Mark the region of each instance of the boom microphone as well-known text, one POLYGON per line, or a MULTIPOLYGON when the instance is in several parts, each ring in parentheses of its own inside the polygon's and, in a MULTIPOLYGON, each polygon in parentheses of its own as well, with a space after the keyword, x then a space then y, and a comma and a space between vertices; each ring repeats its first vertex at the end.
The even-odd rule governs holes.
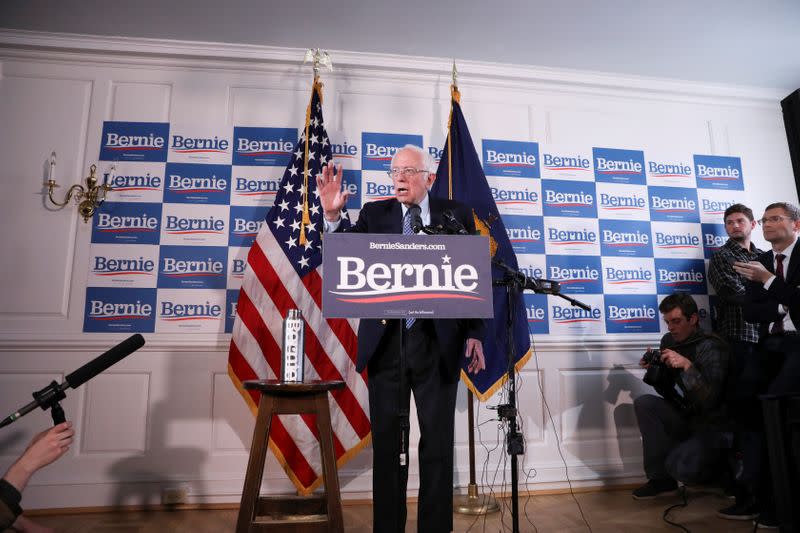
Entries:
POLYGON ((140 348, 145 344, 144 338, 139 333, 128 338, 88 363, 66 376, 65 381, 59 385, 54 381, 42 390, 33 393, 34 400, 0 422, 0 428, 8 425, 40 406, 44 411, 52 407, 67 396, 63 392, 69 388, 76 388, 118 362, 140 348))
POLYGON ((415 234, 422 230, 423 226, 421 215, 421 209, 418 204, 413 204, 408 207, 408 216, 410 217, 410 221, 412 230, 415 234))
POLYGON ((70 374, 66 376, 65 380, 69 387, 74 389, 91 379, 142 347, 145 343, 143 336, 139 333, 128 338, 96 358, 70 374))

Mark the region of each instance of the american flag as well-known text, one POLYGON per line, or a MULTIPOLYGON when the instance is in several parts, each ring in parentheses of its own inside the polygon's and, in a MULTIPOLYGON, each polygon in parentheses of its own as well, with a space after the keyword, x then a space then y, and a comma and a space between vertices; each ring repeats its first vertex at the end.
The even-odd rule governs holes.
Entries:
MULTIPOLYGON (((323 318, 321 297, 323 216, 315 178, 332 158, 331 146, 323 124, 321 101, 321 84, 315 80, 303 130, 282 180, 275 201, 248 254, 247 265, 238 301, 229 354, 229 376, 255 415, 259 398, 258 393, 244 390, 241 381, 255 379, 272 379, 280 376, 281 364, 282 322, 289 309, 300 309, 305 321, 305 380, 343 380, 347 386, 329 396, 337 462, 340 466, 368 443, 370 430, 366 376, 355 371, 357 346, 356 321, 323 318)), ((269 445, 300 493, 308 494, 322 482, 319 447, 313 415, 282 415, 273 419, 269 445)))

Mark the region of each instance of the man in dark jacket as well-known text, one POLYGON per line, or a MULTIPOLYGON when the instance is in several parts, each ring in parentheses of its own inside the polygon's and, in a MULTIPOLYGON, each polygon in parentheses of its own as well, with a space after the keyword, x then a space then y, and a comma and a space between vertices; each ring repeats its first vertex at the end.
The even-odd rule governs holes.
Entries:
POLYGON ((642 437, 644 468, 649 482, 633 491, 633 499, 648 499, 677 490, 677 482, 696 483, 707 481, 714 476, 721 457, 720 450, 729 446, 731 438, 724 407, 722 402, 728 367, 728 347, 719 336, 704 333, 699 327, 698 307, 690 294, 676 293, 665 298, 658 307, 670 331, 661 338, 657 364, 648 364, 643 357, 640 364, 648 369, 648 373, 661 372, 664 384, 657 387, 662 396, 644 395, 634 399, 634 408, 642 437))
MULTIPOLYGON (((449 532, 453 527, 452 507, 454 419, 460 356, 470 358, 469 371, 475 374, 485 367, 482 344, 485 328, 483 320, 410 319, 394 320, 362 319, 359 324, 357 370, 367 369, 373 454, 373 531, 390 532, 405 532, 407 467, 400 464, 400 419, 397 411, 407 409, 413 390, 420 430, 419 454, 420 478, 418 513, 418 531, 449 532), (402 353, 405 371, 400 378, 402 353)), ((431 156, 419 147, 407 145, 394 154, 389 172, 394 186, 394 198, 364 204, 354 227, 340 216, 348 195, 341 185, 342 173, 329 164, 316 181, 325 217, 325 231, 348 231, 383 234, 412 233, 412 207, 417 210, 424 225, 441 225, 444 212, 449 209, 469 233, 476 227, 470 209, 454 201, 430 197, 428 191, 436 177, 431 156)))
MULTIPOLYGON (((771 244, 771 250, 761 254, 756 261, 734 263, 735 270, 748 280, 746 291, 745 320, 759 324, 760 337, 759 354, 763 367, 767 394, 774 395, 800 394, 800 249, 797 245, 797 239, 800 232, 800 209, 796 206, 783 202, 768 205, 760 221, 765 239, 771 244)), ((761 479, 758 488, 761 514, 758 519, 760 525, 777 526, 772 481, 766 457, 766 440, 762 439, 761 463, 758 469, 761 479)))

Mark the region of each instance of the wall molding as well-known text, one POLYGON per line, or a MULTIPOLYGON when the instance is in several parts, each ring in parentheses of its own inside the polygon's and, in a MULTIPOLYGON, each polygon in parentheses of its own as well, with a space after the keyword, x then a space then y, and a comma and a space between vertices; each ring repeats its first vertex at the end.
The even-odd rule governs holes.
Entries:
MULTIPOLYGON (((152 66, 160 65, 173 68, 238 69, 269 72, 284 71, 310 75, 310 67, 301 65, 304 49, 272 46, 106 36, 0 29, 0 57, 54 62, 87 61, 106 63, 152 66)), ((583 92, 668 98, 680 101, 701 101, 705 104, 776 107, 785 94, 776 89, 702 83, 683 80, 488 62, 457 60, 461 87, 488 85, 512 88, 559 90, 574 94, 583 92)), ((439 82, 448 86, 453 59, 448 58, 426 57, 330 50, 335 72, 323 74, 323 78, 344 77, 352 79, 398 79, 407 82, 437 77, 439 82)))
MULTIPOLYGON (((28 335, 14 336, 5 333, 0 340, 0 352, 31 352, 57 350, 64 352, 76 352, 109 348, 125 339, 129 335, 93 334, 76 333, 72 334, 59 334, 53 338, 42 337, 33 339, 28 335)), ((617 352, 627 350, 643 350, 659 341, 661 334, 651 335, 634 335, 621 339, 605 340, 601 338, 579 341, 567 338, 534 339, 536 352, 541 353, 567 352, 571 353, 590 352, 617 352)), ((206 336, 197 335, 185 336, 178 334, 152 333, 145 335, 146 345, 138 351, 148 352, 165 351, 176 352, 228 352, 231 334, 206 336)))

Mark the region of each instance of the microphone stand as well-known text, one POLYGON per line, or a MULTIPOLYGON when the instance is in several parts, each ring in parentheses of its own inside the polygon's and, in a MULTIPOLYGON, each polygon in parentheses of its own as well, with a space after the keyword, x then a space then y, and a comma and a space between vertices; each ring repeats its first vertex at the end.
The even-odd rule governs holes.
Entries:
MULTIPOLYGON (((410 406, 406 404, 406 369, 407 365, 405 345, 408 332, 406 331, 405 318, 401 318, 399 326, 400 330, 399 339, 400 344, 399 359, 399 379, 398 410, 399 432, 399 464, 401 481, 405 479, 405 483, 398 483, 402 487, 407 486, 409 466, 409 449, 410 429, 409 412, 410 406)), ((397 502, 397 518, 402 522, 407 512, 406 508, 407 488, 405 490, 401 490, 397 502)), ((397 531, 401 530, 398 522, 395 526, 397 531)), ((410 392, 409 394, 409 405, 410 403, 410 392)))
POLYGON ((422 226, 418 229, 424 233, 430 235, 471 235, 461 223, 461 222, 456 219, 450 210, 445 210, 442 216, 442 223, 435 225, 422 226))
MULTIPOLYGON (((480 495, 476 484, 475 465, 473 394, 467 387, 469 454, 469 481, 467 495, 459 495, 454 497, 454 512, 458 514, 483 515, 499 511, 499 506, 495 498, 490 495, 480 495)), ((424 233, 430 235, 470 235, 466 228, 458 221, 450 210, 445 210, 442 215, 442 223, 434 225, 423 226, 420 230, 424 233)))
POLYGON ((524 454, 524 437, 518 430, 517 421, 516 390, 513 335, 515 319, 515 302, 519 294, 525 290, 531 290, 537 293, 552 294, 568 300, 572 305, 588 311, 592 307, 560 293, 560 287, 558 282, 530 277, 506 265, 501 261, 493 259, 492 263, 505 271, 504 278, 493 280, 493 286, 502 286, 506 287, 507 309, 506 333, 507 337, 507 359, 508 403, 497 406, 499 418, 507 422, 509 429, 507 435, 507 452, 511 457, 512 511, 512 533, 519 533, 518 472, 518 456, 524 454))

